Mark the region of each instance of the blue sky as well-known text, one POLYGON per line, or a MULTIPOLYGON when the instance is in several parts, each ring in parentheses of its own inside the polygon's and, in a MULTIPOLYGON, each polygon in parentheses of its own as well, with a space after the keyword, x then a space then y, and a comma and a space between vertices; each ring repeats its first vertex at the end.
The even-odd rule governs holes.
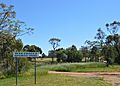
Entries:
POLYGON ((33 44, 38 46, 42 48, 43 52, 45 52, 47 55, 47 51, 52 49, 52 48, 48 41, 51 38, 55 37, 61 39, 60 46, 65 48, 69 47, 74 44, 75 45, 79 48, 83 45, 84 45, 85 40, 93 40, 94 37, 97 31, 97 29, 101 27, 105 32, 106 30, 105 25, 106 23, 110 23, 116 20, 116 21, 120 21, 120 0, 2 0, 4 3, 11 4, 15 6, 15 10, 17 13, 17 19, 24 21, 30 27, 31 27, 35 28, 34 33, 33 35, 25 35, 21 37, 20 37, 23 41, 24 44, 28 44, 32 45, 33 44))

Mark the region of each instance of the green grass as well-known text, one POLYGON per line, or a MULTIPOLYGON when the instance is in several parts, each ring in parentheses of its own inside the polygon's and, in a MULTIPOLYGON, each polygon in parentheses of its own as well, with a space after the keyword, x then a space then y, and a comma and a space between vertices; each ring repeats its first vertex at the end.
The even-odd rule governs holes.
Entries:
MULTIPOLYGON (((88 77, 90 78, 84 77, 79 77, 71 76, 67 76, 60 74, 48 74, 47 70, 48 72, 48 70, 57 66, 57 67, 62 65, 63 66, 65 65, 65 67, 70 65, 72 69, 73 68, 75 67, 72 65, 77 65, 76 69, 77 68, 79 68, 79 65, 86 66, 84 67, 89 67, 88 64, 91 64, 90 68, 91 67, 94 68, 93 64, 89 63, 87 64, 85 63, 80 64, 74 63, 75 64, 61 64, 55 65, 39 66, 37 68, 37 85, 34 84, 34 69, 32 66, 31 69, 29 71, 24 74, 20 75, 22 74, 19 75, 18 80, 18 86, 110 86, 110 84, 108 84, 105 80, 104 82, 103 78, 93 77, 88 77)), ((10 77, 12 78, 0 79, 0 86, 15 86, 15 77, 10 77)), ((99 67, 103 67, 101 66, 98 64, 97 66, 99 65, 99 67)))
MULTIPOLYGON (((55 75, 51 74, 46 74, 48 75, 38 75, 37 78, 37 85, 34 84, 34 77, 32 76, 24 77, 26 76, 22 77, 19 77, 18 80, 18 86, 111 86, 105 82, 102 78, 90 78, 74 77, 66 76, 62 75, 58 75, 54 74, 55 75)), ((8 79, 4 79, 0 80, 0 86, 15 86, 15 78, 6 78, 8 79)))
POLYGON ((75 72, 120 72, 120 66, 116 65, 114 65, 112 66, 100 68, 88 68, 80 69, 76 69, 75 72))
MULTIPOLYGON (((67 76, 59 74, 48 74, 48 70, 64 71, 77 72, 101 72, 99 71, 105 72, 120 71, 120 67, 119 65, 115 65, 108 67, 106 67, 104 63, 64 63, 62 64, 57 64, 49 65, 39 66, 39 65, 38 63, 37 70, 37 85, 34 84, 34 66, 32 66, 30 70, 27 72, 23 74, 20 74, 18 78, 18 86, 109 86, 111 85, 107 83, 107 82, 102 79, 104 78, 92 77, 83 77, 67 76)), ((10 77, 12 78, 0 79, 0 86, 15 86, 15 77, 10 77)))
POLYGON ((40 68, 42 68, 54 71, 58 71, 71 72, 120 72, 120 66, 118 65, 114 65, 107 67, 106 68, 106 64, 102 63, 64 63, 64 64, 50 65, 43 66, 40 68))

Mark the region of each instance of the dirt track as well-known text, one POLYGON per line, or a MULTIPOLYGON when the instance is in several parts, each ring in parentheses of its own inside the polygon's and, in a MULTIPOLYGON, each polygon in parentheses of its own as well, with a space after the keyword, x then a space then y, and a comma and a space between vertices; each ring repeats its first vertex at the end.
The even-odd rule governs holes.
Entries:
POLYGON ((62 74, 70 76, 81 77, 102 77, 106 82, 107 80, 107 82, 112 84, 112 86, 120 86, 120 72, 93 72, 83 73, 69 72, 58 72, 54 71, 50 71, 47 73, 54 74, 62 74))

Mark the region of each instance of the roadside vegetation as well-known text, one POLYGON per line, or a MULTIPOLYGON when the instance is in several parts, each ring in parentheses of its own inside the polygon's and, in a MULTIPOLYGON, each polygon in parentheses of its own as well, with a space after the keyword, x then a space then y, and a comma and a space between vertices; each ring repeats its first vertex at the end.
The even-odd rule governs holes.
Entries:
MULTIPOLYGON (((55 75, 52 74, 48 75, 43 75, 45 76, 41 75, 37 75, 37 86, 38 86, 111 86, 105 82, 102 78, 87 78, 73 77, 61 75, 55 75)), ((18 80, 19 78, 18 82, 18 86, 36 86, 34 83, 34 79, 33 76, 28 76, 30 77, 26 76, 28 77, 19 77, 18 80)), ((9 78, 1 80, 0 81, 0 86, 9 86, 7 85, 11 86, 15 86, 15 78, 11 77, 13 78, 9 78)))
MULTIPOLYGON (((84 77, 75 77, 67 76, 60 74, 48 74, 48 70, 50 70, 49 67, 54 66, 55 68, 55 65, 43 66, 39 66, 38 64, 37 69, 37 86, 74 86, 72 85, 77 86, 89 86, 87 85, 92 86, 109 86, 111 85, 106 82, 106 80, 105 82, 103 78, 93 77, 88 77, 90 78, 84 77)), ((19 74, 18 81, 18 86, 35 86, 34 81, 34 69, 32 66, 31 69, 25 73, 21 74, 19 74)), ((11 86, 15 86, 15 77, 9 77, 11 78, 1 79, 0 80, 0 86, 6 86, 4 85, 8 86, 7 85, 11 86)), ((84 64, 76 64, 79 65, 84 65, 85 67, 88 65, 84 64)), ((67 64, 68 65, 72 66, 72 64, 67 64)), ((64 65, 66 64, 62 64, 61 65, 61 66, 64 65)))
POLYGON ((112 65, 108 67, 107 68, 105 63, 104 63, 88 62, 90 63, 67 63, 52 65, 48 65, 42 66, 40 67, 51 71, 55 71, 68 72, 120 72, 120 66, 118 65, 112 65))
MULTIPOLYGON (((21 36, 30 33, 32 33, 34 29, 26 26, 26 24, 22 21, 16 19, 16 13, 13 5, 9 5, 2 3, 0 3, 0 86, 14 86, 15 84, 15 80, 16 64, 15 66, 16 61, 13 57, 13 52, 40 52, 41 55, 37 59, 37 80, 38 86, 90 86, 110 86, 101 78, 89 78, 73 77, 61 75, 58 75, 48 74, 48 71, 54 71, 75 72, 120 72, 120 35, 118 34, 118 30, 120 25, 120 21, 115 21, 106 25, 106 28, 109 33, 109 34, 105 33, 101 28, 98 29, 95 38, 95 40, 86 40, 84 46, 80 46, 80 48, 76 47, 74 44, 67 48, 60 48, 60 43, 62 40, 58 38, 50 38, 48 42, 52 45, 52 49, 48 51, 48 55, 45 55, 41 48, 35 45, 28 45, 30 44, 24 45, 21 38, 20 40, 19 37, 21 36), (112 65, 115 64, 117 65, 112 65)), ((34 58, 18 58, 18 69, 19 81, 18 81, 20 86, 34 86, 33 82, 34 76, 33 78, 34 72, 33 74, 34 69, 33 66, 34 62, 34 58)))

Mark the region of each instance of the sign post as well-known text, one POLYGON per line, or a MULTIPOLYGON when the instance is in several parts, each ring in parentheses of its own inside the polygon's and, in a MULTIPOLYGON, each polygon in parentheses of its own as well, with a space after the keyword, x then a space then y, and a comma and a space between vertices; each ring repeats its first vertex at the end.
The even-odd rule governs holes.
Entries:
POLYGON ((18 85, 18 78, 17 80, 18 74, 18 58, 16 58, 16 86, 18 85))
POLYGON ((36 57, 35 59, 34 70, 34 75, 35 85, 36 83, 36 57))
POLYGON ((13 56, 16 60, 16 86, 18 85, 18 58, 25 58, 30 57, 35 58, 34 69, 34 80, 36 85, 36 58, 39 57, 40 52, 13 52, 13 56))

